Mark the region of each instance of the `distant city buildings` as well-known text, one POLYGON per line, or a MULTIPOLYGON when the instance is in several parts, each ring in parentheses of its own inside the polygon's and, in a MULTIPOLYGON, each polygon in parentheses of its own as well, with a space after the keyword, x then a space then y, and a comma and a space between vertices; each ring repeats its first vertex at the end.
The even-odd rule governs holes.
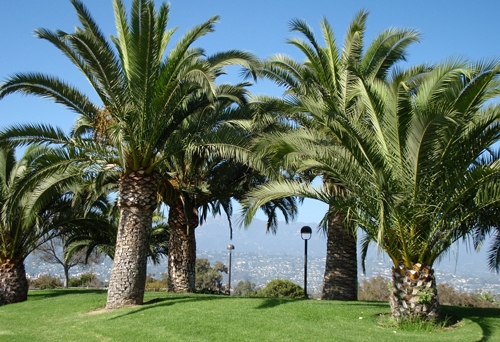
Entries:
MULTIPOLYGON (((295 255, 267 255, 252 253, 241 253, 233 252, 232 269, 232 283, 236 284, 240 281, 248 280, 258 286, 263 286, 269 281, 276 278, 287 279, 299 284, 303 284, 303 257, 295 255)), ((454 274, 453 270, 442 269, 438 265, 435 270, 438 283, 447 283, 458 291, 473 292, 481 290, 495 294, 500 293, 500 282, 498 276, 492 273, 480 274, 473 274, 472 269, 470 276, 454 274)), ((44 274, 49 274, 63 279, 63 269, 58 265, 48 264, 41 262, 34 256, 30 256, 26 261, 25 265, 28 278, 34 279, 44 274)), ((308 257, 308 289, 312 292, 320 292, 324 273, 325 258, 308 257)), ((112 261, 108 258, 101 263, 84 268, 76 268, 70 270, 70 277, 79 277, 84 273, 93 272, 100 280, 108 282, 111 271, 112 261)), ((391 262, 374 259, 366 260, 366 275, 359 273, 359 281, 381 275, 385 277, 391 277, 391 262)), ((198 251, 198 258, 206 258, 212 263, 219 261, 227 265, 227 252, 209 251, 198 251)), ((167 263, 164 259, 160 265, 148 264, 148 273, 155 274, 155 278, 160 278, 162 273, 167 273, 167 263)), ((224 282, 228 281, 226 274, 224 282)))

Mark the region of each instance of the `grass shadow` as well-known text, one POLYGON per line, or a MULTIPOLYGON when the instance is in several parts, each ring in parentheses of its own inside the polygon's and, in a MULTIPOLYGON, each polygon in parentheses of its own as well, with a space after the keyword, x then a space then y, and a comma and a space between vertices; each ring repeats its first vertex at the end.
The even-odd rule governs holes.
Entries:
POLYGON ((296 300, 291 299, 279 298, 261 298, 262 301, 263 299, 263 303, 256 307, 255 309, 267 309, 275 307, 280 305, 289 303, 296 300))
POLYGON ((45 299, 46 298, 53 298, 61 296, 81 294, 102 294, 107 292, 107 290, 91 289, 52 289, 50 290, 29 290, 28 297, 28 301, 45 299))
POLYGON ((324 301, 318 301, 321 303, 332 303, 332 305, 343 306, 353 307, 360 306, 364 308, 374 308, 382 310, 385 313, 388 309, 390 312, 390 307, 388 302, 370 301, 364 301, 360 302, 354 301, 326 301, 322 300, 324 301))
POLYGON ((494 325, 493 320, 497 320, 500 319, 500 309, 494 308, 480 308, 470 307, 450 306, 446 306, 442 305, 441 308, 441 312, 443 316, 446 315, 459 318, 460 319, 468 319, 479 325, 481 329, 483 334, 482 338, 477 342, 492 341, 493 337, 496 341, 497 336, 494 336, 496 331, 498 331, 499 327, 498 323, 494 325))
POLYGON ((171 298, 155 298, 144 302, 143 305, 150 305, 163 302, 166 301, 173 299, 171 298))
POLYGON ((143 303, 143 305, 135 307, 135 310, 130 311, 110 318, 110 320, 115 320, 127 316, 145 311, 153 308, 171 306, 177 304, 185 303, 190 302, 197 302, 214 300, 225 299, 228 297, 224 296, 216 296, 208 295, 210 296, 190 295, 185 295, 181 296, 163 297, 151 299, 143 303))

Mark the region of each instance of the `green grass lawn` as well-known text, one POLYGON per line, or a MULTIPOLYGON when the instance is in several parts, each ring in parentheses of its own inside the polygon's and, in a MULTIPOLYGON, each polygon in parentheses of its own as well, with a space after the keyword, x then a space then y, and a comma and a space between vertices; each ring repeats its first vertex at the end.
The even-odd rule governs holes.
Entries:
POLYGON ((48 290, 43 291, 29 291, 29 301, 0 307, 0 341, 200 341, 436 341, 500 341, 500 309, 484 309, 443 306, 443 313, 461 319, 454 327, 431 332, 419 330, 402 330, 381 322, 388 317, 376 315, 390 311, 388 303, 368 302, 350 302, 234 297, 161 293, 146 293, 146 305, 91 315, 87 312, 104 308, 107 292, 95 290, 48 290))

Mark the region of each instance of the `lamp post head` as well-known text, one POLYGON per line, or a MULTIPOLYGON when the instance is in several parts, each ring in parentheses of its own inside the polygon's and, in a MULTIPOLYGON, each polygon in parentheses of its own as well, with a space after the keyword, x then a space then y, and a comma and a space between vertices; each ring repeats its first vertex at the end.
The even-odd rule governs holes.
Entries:
POLYGON ((229 244, 227 247, 228 251, 229 249, 230 251, 235 249, 234 246, 235 245, 229 244))
POLYGON ((304 240, 308 240, 310 239, 312 235, 312 231, 311 227, 307 226, 303 226, 305 227, 302 227, 300 232, 301 234, 301 238, 304 240))

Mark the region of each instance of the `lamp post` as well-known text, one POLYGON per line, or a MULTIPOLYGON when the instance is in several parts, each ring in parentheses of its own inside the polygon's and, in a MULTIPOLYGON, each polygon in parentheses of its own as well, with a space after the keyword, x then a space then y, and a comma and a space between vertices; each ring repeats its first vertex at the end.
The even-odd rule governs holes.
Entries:
POLYGON ((229 291, 229 295, 231 295, 231 291, 230 293, 231 287, 231 264, 232 250, 234 250, 234 245, 230 244, 227 247, 227 248, 229 251, 229 270, 228 274, 229 278, 228 285, 229 291))
POLYGON ((309 239, 310 239, 312 235, 312 231, 311 227, 307 226, 303 226, 305 227, 302 227, 300 233, 301 233, 301 237, 305 242, 304 263, 304 298, 307 298, 307 243, 309 239))

